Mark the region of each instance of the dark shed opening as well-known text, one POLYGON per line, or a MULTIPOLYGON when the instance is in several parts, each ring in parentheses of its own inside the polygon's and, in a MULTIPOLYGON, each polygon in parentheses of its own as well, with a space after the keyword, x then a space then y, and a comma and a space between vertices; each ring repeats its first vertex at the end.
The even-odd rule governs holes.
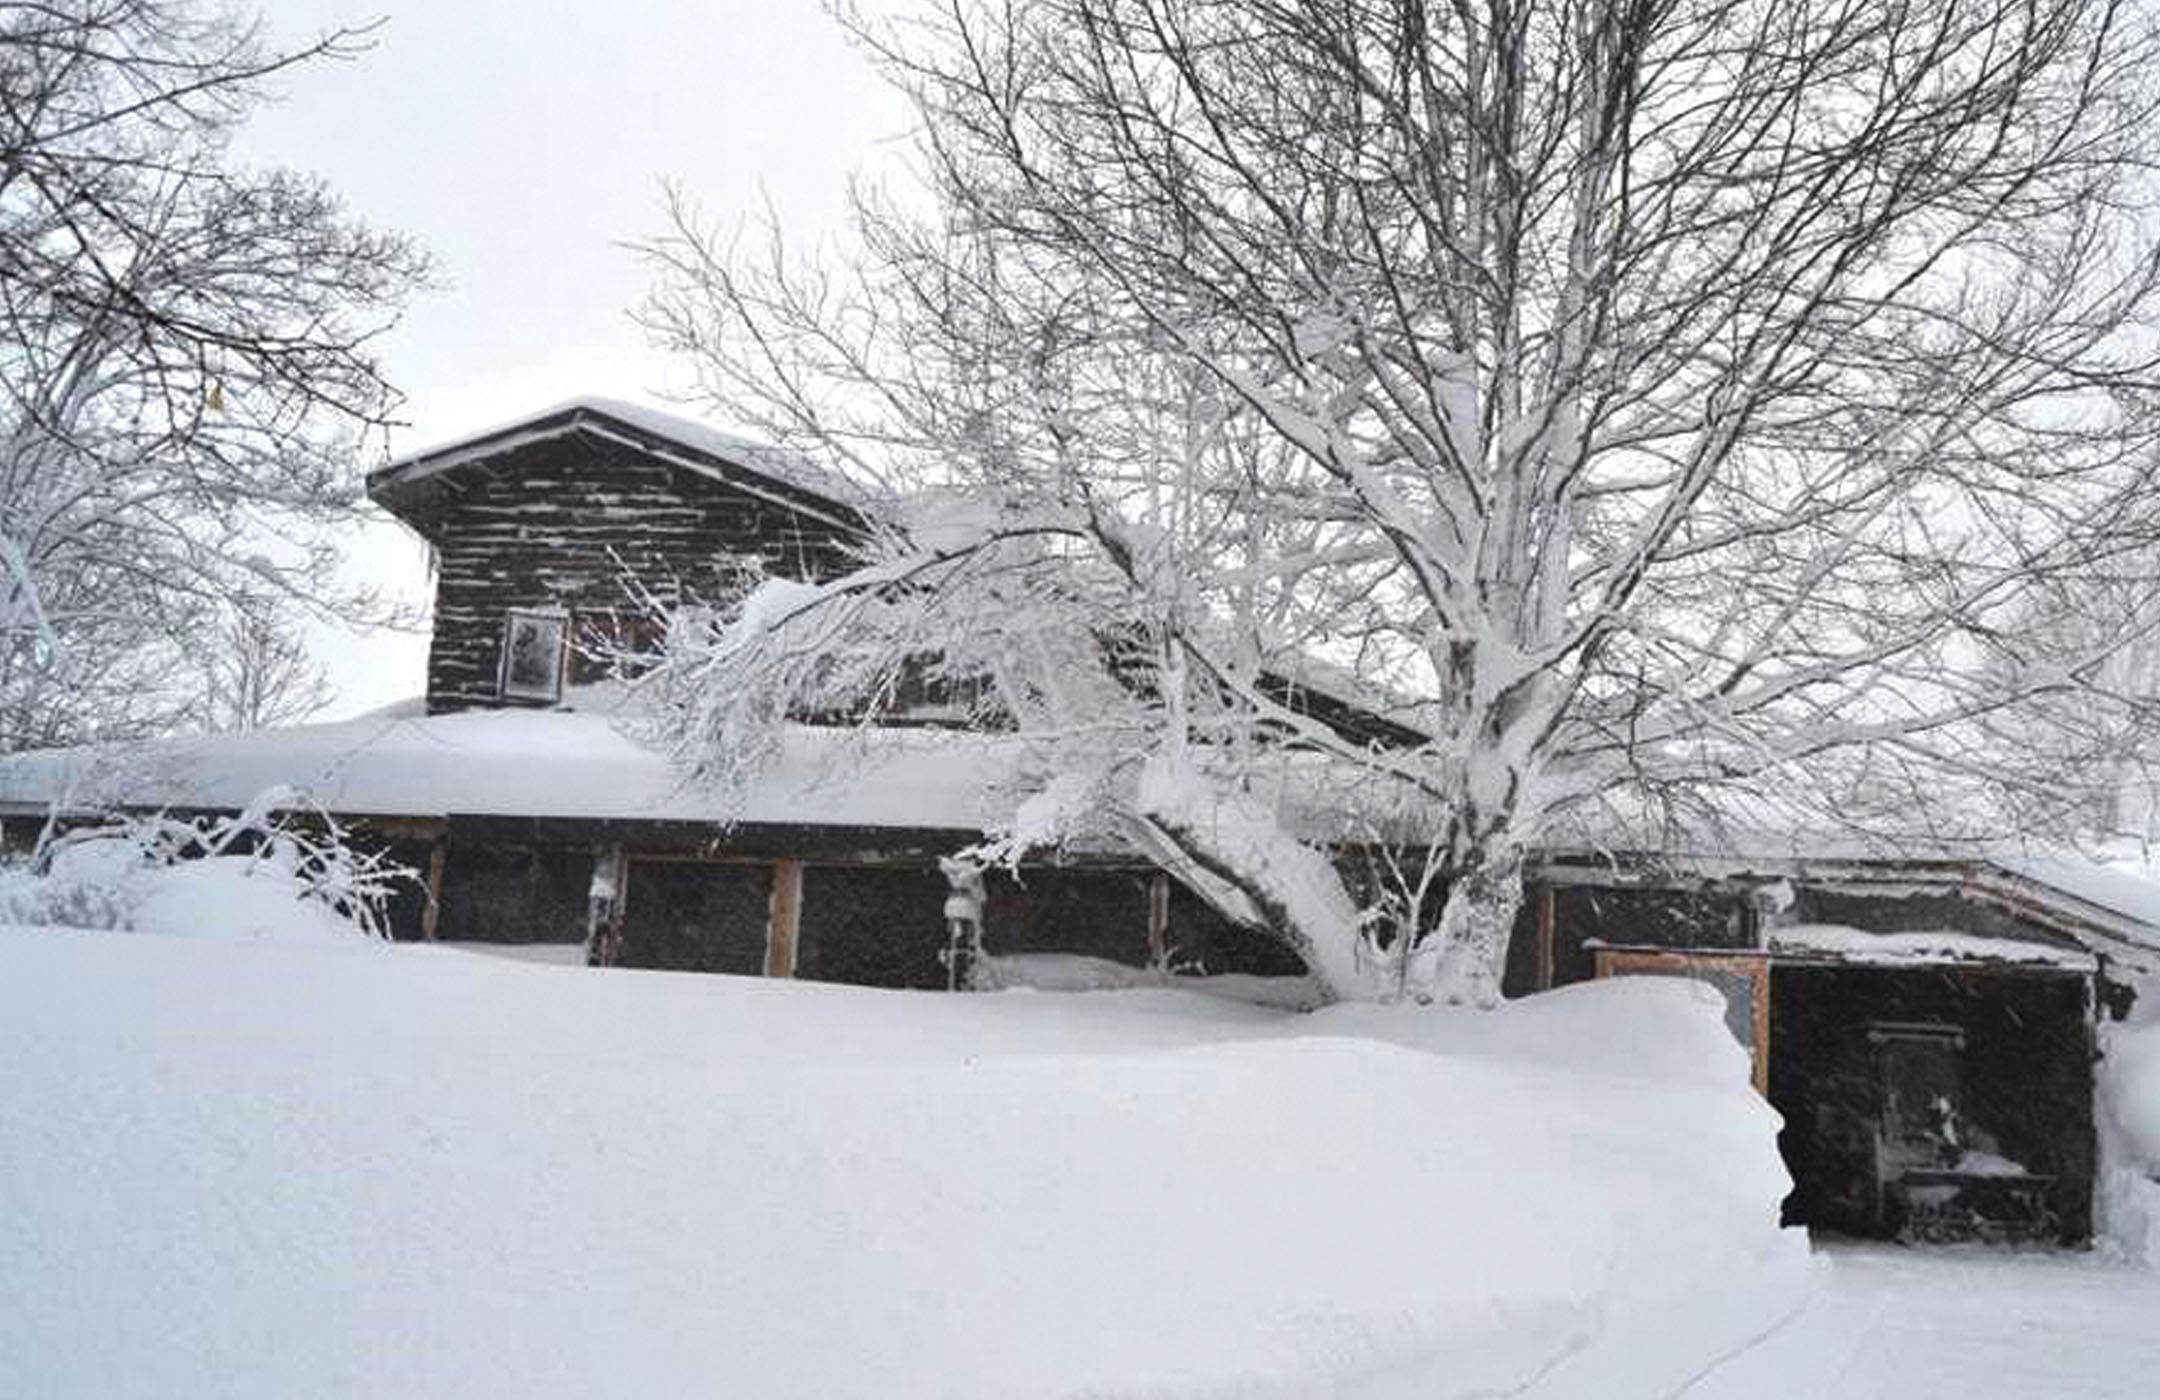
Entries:
POLYGON ((945 989, 949 974, 942 956, 951 941, 943 911, 949 885, 938 869, 924 867, 813 865, 805 869, 795 969, 798 978, 873 987, 945 989))
POLYGON ((445 854, 446 865, 436 935, 443 940, 513 944, 582 942, 587 934, 594 857, 589 849, 492 845, 451 840, 445 854))
POLYGON ((1852 1236, 1916 1241, 2081 1242, 2091 1235, 2094 1134, 2092 1118, 2092 1044, 2083 976, 2065 972, 1778 965, 1772 971, 1770 1100, 1786 1119, 1779 1143, 1796 1184, 1783 1209, 1785 1222, 1852 1236))
POLYGON ((771 868, 765 864, 635 859, 629 864, 617 964, 637 968, 761 975, 764 971, 771 886, 771 868))

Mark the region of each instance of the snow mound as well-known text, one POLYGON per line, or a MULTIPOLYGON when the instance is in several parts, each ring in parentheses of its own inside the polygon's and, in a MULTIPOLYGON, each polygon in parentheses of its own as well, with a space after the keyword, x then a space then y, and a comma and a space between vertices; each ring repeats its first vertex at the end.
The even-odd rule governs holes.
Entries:
POLYGON ((1326 1002, 1321 988, 1308 976, 1261 976, 1249 974, 1186 975, 1155 968, 1137 967, 1093 956, 1062 953, 1021 953, 983 956, 970 961, 970 990, 1074 992, 1169 988, 1291 1010, 1311 1010, 1326 1002))
MULTIPOLYGON (((1644 976, 1580 983, 1504 1004, 1488 1013, 1449 1014, 1424 1007, 1342 1003, 1321 1010, 1306 1020, 1312 1028, 1391 1041, 1439 1055, 1490 1058, 1572 1072, 1594 1067, 1599 1075, 1723 1087, 1748 1083, 1752 1071, 1749 1055, 1725 1026, 1723 993, 1703 982, 1689 977, 1644 976)), ((1750 1123, 1761 1121, 1761 1115, 1742 1115, 1750 1123)))
POLYGON ((406 873, 374 857, 356 856, 334 828, 328 833, 298 831, 278 825, 271 813, 284 792, 268 789, 238 817, 197 824, 156 817, 130 818, 62 837, 38 860, 0 869, 0 923, 199 936, 351 941, 379 934, 381 902, 406 873))
POLYGON ((1643 979, 1476 1012, 1285 1013, 1167 989, 998 996, 893 993, 755 979, 552 968, 395 945, 363 958, 310 942, 115 938, 0 929, 0 1056, 19 1068, 0 1090, 0 1278, 38 1284, 0 1290, 0 1395, 280 1397, 380 1395, 1132 1396, 1625 1397, 1663 1394, 1794 1307, 1806 1279, 1804 1241, 1775 1224, 1785 1178, 1742 1060, 1718 1051, 1719 1012, 1679 986, 1643 979))
POLYGON ((2118 1252, 2136 1263, 2160 1264, 2160 1003, 2160 984, 2146 980, 2127 1023, 2103 1022, 2100 1028, 2101 1058, 2096 1072, 2097 1124, 2100 1149, 2099 1212, 2106 1241, 2118 1252))
POLYGON ((145 871, 137 877, 131 930, 168 935, 291 939, 381 945, 358 935, 352 923, 312 897, 308 886, 287 868, 250 856, 218 856, 145 871))
POLYGON ((2148 1015, 2139 1022, 2113 1029, 2102 1068, 2103 1092, 2115 1121, 2123 1131, 2125 1144, 2141 1165, 2160 1176, 2160 1015, 2148 1015))

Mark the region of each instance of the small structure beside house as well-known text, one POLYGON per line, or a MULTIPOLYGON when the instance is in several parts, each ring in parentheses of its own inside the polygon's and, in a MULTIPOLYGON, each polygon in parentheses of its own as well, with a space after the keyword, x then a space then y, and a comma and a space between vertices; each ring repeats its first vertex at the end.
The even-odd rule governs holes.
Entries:
POLYGON ((2097 1165, 2093 1077, 2098 1019, 2127 1008, 2129 978, 2154 970, 2154 922, 2160 903, 2150 888, 2077 862, 1867 856, 1764 838, 1756 853, 1666 851, 1617 861, 1611 854, 1552 852, 1543 859, 1511 952, 1510 993, 1607 976, 1685 974, 1724 995, 1730 1027, 1754 1057, 1757 1085, 1786 1120, 1779 1143, 1795 1180, 1787 1221, 1854 1237, 2074 1244, 2091 1237, 2097 1165))
MULTIPOLYGON (((973 933, 993 956, 1059 955, 1129 968, 1296 979, 1303 967, 1128 850, 1072 851, 988 879, 956 920, 941 859, 976 840, 1027 756, 1000 734, 927 725, 871 733, 801 725, 754 789, 722 800, 684 787, 663 759, 621 731, 607 710, 605 650, 649 636, 651 604, 723 597, 739 560, 800 580, 835 572, 877 523, 874 506, 802 461, 636 405, 582 399, 380 469, 369 494, 429 542, 435 557, 434 619, 424 696, 409 708, 340 724, 0 760, 0 818, 13 845, 70 807, 232 812, 273 784, 292 784, 423 876, 392 916, 401 939, 552 946, 590 963, 934 989, 960 985, 973 933)), ((1534 865, 1508 968, 1511 996, 1598 977, 1680 973, 1717 989, 1786 1128, 1781 1143, 1796 1180, 1789 1219, 1829 1231, 1900 1238, 2082 1241, 2092 1231, 2094 1031, 2128 974, 2160 962, 2160 911, 2063 866, 1863 854, 1770 840, 1754 852, 1549 852, 1534 865)), ((1381 743, 1415 739, 1349 695, 1281 682, 1317 719, 1381 743)), ((1333 830, 1316 810, 1309 835, 1333 830)))

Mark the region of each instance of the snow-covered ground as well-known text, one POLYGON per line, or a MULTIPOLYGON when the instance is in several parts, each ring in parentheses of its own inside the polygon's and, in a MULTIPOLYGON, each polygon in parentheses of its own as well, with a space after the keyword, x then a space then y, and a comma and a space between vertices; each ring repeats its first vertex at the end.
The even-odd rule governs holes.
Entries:
POLYGON ((2160 1392, 2160 1274, 2115 1264, 2096 1254, 1845 1247, 1823 1251, 1817 1299, 1799 1316, 1682 1392, 1686 1400, 2147 1400, 2160 1392))
POLYGON ((1802 1240, 1774 1225, 1785 1176, 1713 994, 1686 983, 1637 978, 1554 993, 1487 1016, 1348 1007, 1306 1016, 1168 990, 958 996, 563 967, 372 942, 0 929, 0 1369, 2 1396, 977 1396, 1662 1396, 1801 1306, 1810 1272, 1802 1240))

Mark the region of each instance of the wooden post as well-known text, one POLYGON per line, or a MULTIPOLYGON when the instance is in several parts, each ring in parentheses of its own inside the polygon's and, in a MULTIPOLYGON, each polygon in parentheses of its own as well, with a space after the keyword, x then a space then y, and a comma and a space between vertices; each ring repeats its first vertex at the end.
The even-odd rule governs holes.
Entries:
POLYGON ((1170 898, 1170 881, 1166 872, 1158 871, 1151 876, 1147 889, 1147 922, 1146 929, 1151 961, 1157 968, 1165 965, 1169 954, 1168 937, 1168 922, 1170 898))
POLYGON ((794 977, 803 887, 803 866, 800 860, 785 859, 773 863, 764 973, 769 977, 794 977))
POLYGON ((447 839, 439 835, 432 844, 427 877, 427 902, 421 918, 421 941, 437 941, 440 909, 445 872, 447 839))
POLYGON ((1549 990, 1553 987, 1556 971, 1555 922, 1555 889, 1550 883, 1540 883, 1536 890, 1536 986, 1538 990, 1549 990))
POLYGON ((616 845, 598 848, 594 854, 595 865, 594 876, 589 892, 588 924, 586 945, 587 965, 595 967, 613 966, 617 960, 621 940, 629 862, 624 847, 616 845))
POLYGON ((1768 1100, 1772 1033, 1771 1014, 1771 978, 1774 974, 1775 964, 1765 957, 1754 979, 1752 990, 1752 1011, 1756 1040, 1754 1048, 1753 1079, 1755 1090, 1762 1097, 1768 1100))

